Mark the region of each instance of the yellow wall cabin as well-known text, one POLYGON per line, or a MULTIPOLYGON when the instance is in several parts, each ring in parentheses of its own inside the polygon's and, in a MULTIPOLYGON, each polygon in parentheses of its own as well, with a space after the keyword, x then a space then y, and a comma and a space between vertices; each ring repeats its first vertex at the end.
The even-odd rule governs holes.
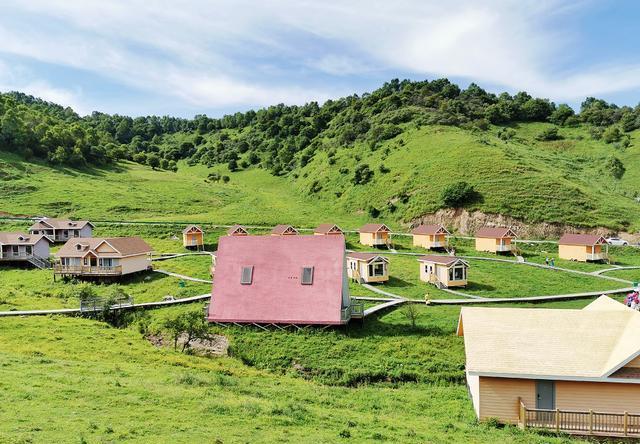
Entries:
POLYGON ((486 227, 478 230, 475 237, 475 247, 476 251, 496 253, 509 253, 513 251, 513 241, 517 237, 514 231, 508 228, 494 228, 486 227))
POLYGON ((391 230, 384 224, 367 224, 359 229, 360 244, 368 246, 385 246, 389 244, 391 230))
POLYGON ((561 259, 584 262, 591 261, 601 261, 606 259, 606 253, 603 253, 602 246, 608 244, 602 236, 585 234, 564 234, 559 241, 558 253, 561 259))
POLYGON ((198 226, 194 225, 190 225, 182 231, 183 239, 183 246, 187 248, 194 248, 199 249, 204 246, 204 233, 202 229, 198 226))
POLYGON ((412 230, 413 242, 413 246, 430 249, 447 248, 447 238, 450 234, 443 225, 420 225, 412 230))

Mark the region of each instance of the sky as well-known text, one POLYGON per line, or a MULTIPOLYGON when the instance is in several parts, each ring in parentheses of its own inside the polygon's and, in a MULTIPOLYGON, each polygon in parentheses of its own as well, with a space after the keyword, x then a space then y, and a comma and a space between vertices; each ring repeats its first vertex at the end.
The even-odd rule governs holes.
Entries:
POLYGON ((153 114, 189 117, 202 113, 214 117, 280 103, 299 104, 371 91, 393 78, 420 80, 446 77, 464 87, 473 81, 491 92, 525 92, 577 107, 585 97, 594 96, 623 105, 636 106, 640 101, 640 41, 637 24, 640 20, 640 2, 633 0, 447 0, 312 0, 171 0, 0 0, 0 91, 17 90, 73 108, 82 115, 98 111, 136 116, 153 114))

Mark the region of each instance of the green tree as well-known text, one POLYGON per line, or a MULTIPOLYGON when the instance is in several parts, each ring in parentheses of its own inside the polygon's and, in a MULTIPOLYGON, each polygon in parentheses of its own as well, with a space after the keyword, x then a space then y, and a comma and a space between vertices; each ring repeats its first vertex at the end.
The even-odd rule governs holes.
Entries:
POLYGON ((146 163, 154 170, 156 170, 160 165, 160 158, 157 154, 153 153, 149 153, 146 158, 146 163))
POLYGON ((463 181, 460 181, 447 186, 443 191, 441 195, 441 199, 444 206, 451 208, 461 207, 474 201, 478 198, 478 194, 474 187, 468 183, 463 181))

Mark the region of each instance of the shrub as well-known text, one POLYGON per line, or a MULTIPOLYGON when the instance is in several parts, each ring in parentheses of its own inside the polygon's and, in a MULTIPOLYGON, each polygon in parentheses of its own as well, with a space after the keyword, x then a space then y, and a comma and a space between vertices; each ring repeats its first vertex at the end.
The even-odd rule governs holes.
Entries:
POLYGON ((354 174, 352 181, 355 185, 363 185, 369 182, 373 178, 374 173, 367 164, 361 164, 355 167, 354 174))
POLYGON ((558 134, 558 128, 556 127, 552 127, 544 129, 541 133, 539 133, 536 137, 536 139, 540 141, 549 141, 558 140, 562 139, 562 136, 558 134))
POLYGON ((375 218, 379 217, 380 213, 380 210, 375 207, 371 206, 368 209, 368 213, 370 217, 375 218))
POLYGON ((465 206, 463 205, 471 203, 477 199, 478 195, 473 186, 464 181, 460 181, 446 187, 443 191, 441 197, 443 205, 451 208, 465 206))
POLYGON ((605 129, 602 135, 602 138, 604 142, 609 144, 620 141, 622 137, 622 133, 618 127, 614 126, 610 126, 605 129))
POLYGON ((380 173, 385 174, 390 172, 390 169, 385 166, 384 164, 380 164, 379 169, 380 173))
POLYGON ((607 161, 605 165, 605 169, 611 174, 611 176, 617 179, 621 179, 624 174, 626 170, 622 162, 616 157, 612 156, 607 161))

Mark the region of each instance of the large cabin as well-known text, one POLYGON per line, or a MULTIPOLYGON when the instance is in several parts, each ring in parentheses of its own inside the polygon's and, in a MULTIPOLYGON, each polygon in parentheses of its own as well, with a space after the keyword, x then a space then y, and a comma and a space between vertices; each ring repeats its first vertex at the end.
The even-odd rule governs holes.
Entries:
POLYGON ((372 253, 351 252, 347 254, 347 269, 348 277, 360 283, 382 283, 389 280, 389 261, 386 257, 372 253))
POLYGON ((56 261, 54 268, 54 274, 65 277, 119 277, 151 269, 151 256, 152 248, 142 239, 138 237, 121 237, 117 238, 78 238, 67 241, 55 255, 56 261))
POLYGON ((581 434, 597 433, 616 436, 631 435, 640 436, 640 342, 637 335, 640 330, 640 313, 606 296, 602 296, 583 309, 495 308, 462 307, 459 320, 458 335, 464 336, 467 381, 476 416, 481 420, 496 418, 501 422, 581 434))
POLYGON ((308 325, 337 325, 347 323, 351 317, 351 303, 345 266, 345 241, 343 236, 227 236, 221 237, 217 252, 212 297, 207 316, 209 322, 226 323, 281 324, 308 325))
POLYGON ((485 227, 477 230, 475 237, 475 251, 495 253, 511 253, 514 247, 513 242, 517 237, 514 231, 509 228, 485 227))
POLYGON ((61 243, 73 238, 87 238, 92 237, 92 232, 94 225, 88 221, 75 221, 66 219, 44 218, 34 223, 29 229, 29 233, 33 235, 43 235, 50 239, 52 242, 61 243))
POLYGON ((432 225, 420 225, 414 228, 411 232, 413 239, 413 246, 428 249, 442 249, 447 247, 447 237, 451 235, 442 224, 434 224, 432 225))
POLYGON ((204 246, 204 232, 200 226, 194 225, 189 225, 182 231, 183 239, 183 245, 185 248, 196 249, 202 249, 204 246))
POLYGON ((386 246, 389 244, 391 231, 385 224, 377 224, 367 224, 359 229, 360 244, 368 246, 386 246))
POLYGON ((602 261, 606 259, 606 255, 602 252, 602 246, 608 244, 602 236, 586 234, 564 234, 559 241, 558 254, 559 252, 559 258, 568 260, 584 262, 595 261, 602 261))
POLYGON ((39 268, 44 268, 49 265, 50 247, 51 240, 43 234, 34 235, 17 232, 0 232, 0 261, 5 262, 21 262, 30 264, 39 268))
POLYGON ((467 272, 469 265, 467 262, 454 256, 432 255, 426 255, 417 259, 420 265, 420 280, 434 285, 439 288, 462 287, 467 285, 467 272))

